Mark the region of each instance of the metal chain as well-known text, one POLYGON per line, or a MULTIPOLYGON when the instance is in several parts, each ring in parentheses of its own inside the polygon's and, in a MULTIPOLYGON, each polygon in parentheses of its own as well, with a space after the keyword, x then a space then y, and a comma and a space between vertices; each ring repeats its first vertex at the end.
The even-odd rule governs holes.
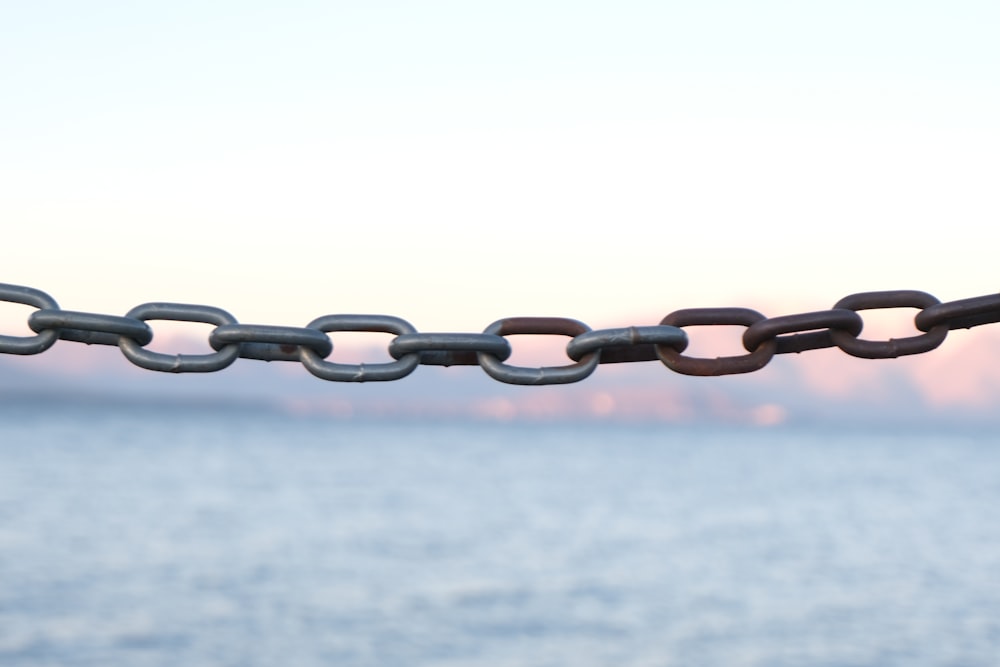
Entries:
POLYGON ((123 316, 64 310, 47 293, 28 287, 0 283, 0 301, 36 307, 26 322, 35 336, 0 335, 0 354, 35 355, 48 349, 58 340, 117 346, 131 363, 149 370, 178 373, 219 371, 239 358, 300 362, 312 375, 334 382, 390 381, 406 377, 419 365, 477 365, 496 380, 512 384, 539 385, 573 383, 588 377, 599 364, 660 361, 672 370, 686 375, 713 376, 752 372, 766 366, 775 355, 835 347, 850 355, 868 359, 884 359, 927 352, 941 345, 950 330, 1000 322, 1000 293, 943 303, 925 292, 907 290, 868 292, 850 295, 837 302, 832 309, 768 318, 754 310, 743 308, 708 308, 677 310, 665 316, 659 324, 595 330, 576 320, 551 317, 513 317, 497 320, 480 333, 423 333, 401 318, 383 315, 336 314, 319 317, 304 327, 243 324, 226 311, 212 306, 168 303, 148 303, 137 306, 123 316), (204 354, 165 354, 147 349, 154 336, 148 320, 171 320, 215 325, 207 340, 212 352, 204 354), (393 362, 349 365, 328 360, 335 347, 328 333, 346 331, 394 334, 387 351, 393 362), (567 365, 535 368, 507 365, 512 349, 508 337, 522 334, 567 336, 567 365), (684 356, 689 341, 684 326, 746 326, 741 340, 747 354, 714 358, 684 356), (914 328, 920 333, 904 338, 879 341, 858 338, 865 324, 858 311, 915 307, 914 328))

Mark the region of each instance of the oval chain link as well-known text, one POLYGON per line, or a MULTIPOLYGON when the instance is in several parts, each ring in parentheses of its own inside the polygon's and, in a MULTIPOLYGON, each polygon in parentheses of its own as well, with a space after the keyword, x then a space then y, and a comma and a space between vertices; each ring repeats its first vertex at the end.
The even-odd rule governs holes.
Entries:
POLYGON ((640 360, 652 361, 657 359, 655 345, 667 345, 679 351, 685 350, 688 343, 687 335, 682 329, 673 326, 653 325, 587 331, 574 337, 567 345, 567 356, 575 361, 579 361, 588 354, 595 351, 601 351, 600 363, 619 363, 640 360))
POLYGON ((210 333, 209 342, 212 348, 218 351, 231 344, 240 345, 239 357, 266 361, 281 360, 290 360, 297 361, 303 348, 313 349, 320 357, 326 357, 332 352, 333 344, 325 333, 314 328, 308 328, 233 323, 220 325, 210 333))
POLYGON ((134 318, 54 309, 44 309, 33 312, 27 323, 34 332, 41 333, 48 330, 55 330, 60 339, 89 344, 97 344, 117 346, 122 336, 132 339, 140 345, 147 345, 152 339, 152 330, 143 322, 134 318))
POLYGON ((758 321, 750 325, 743 335, 743 346, 749 351, 754 351, 765 341, 773 339, 777 341, 776 354, 795 353, 818 349, 823 349, 836 346, 831 337, 831 329, 844 330, 855 336, 863 329, 863 320, 856 312, 846 309, 832 309, 777 317, 758 321))
MULTIPOLYGON (((155 352, 147 349, 134 340, 123 337, 119 343, 119 347, 126 358, 132 363, 145 369, 163 372, 181 373, 192 372, 213 372, 228 367, 238 358, 240 349, 238 344, 229 344, 211 354, 168 354, 155 352)), ((128 312, 125 316, 145 322, 149 320, 165 320, 214 324, 218 326, 237 323, 235 318, 224 310, 210 306, 167 303, 148 303, 137 306, 128 312)))
POLYGON ((915 316, 915 327, 921 331, 928 332, 940 324, 946 324, 950 330, 973 327, 1000 322, 1000 294, 987 295, 932 305, 925 308, 915 316))
MULTIPOLYGON (((766 365, 776 353, 777 341, 773 338, 763 341, 752 351, 744 355, 709 358, 690 357, 682 355, 676 348, 665 345, 656 345, 659 357, 663 364, 672 370, 681 374, 697 376, 713 376, 745 373, 758 370, 766 365)), ((692 326, 725 326, 740 325, 748 327, 765 320, 764 316, 757 311, 745 308, 701 308, 674 311, 663 318, 660 324, 679 327, 692 326)))
MULTIPOLYGON (((43 352, 52 346, 58 338, 58 332, 54 330, 47 330, 32 336, 22 336, 0 335, 0 354, 34 355, 43 352)), ((47 309, 52 310, 59 309, 56 301, 46 293, 33 288, 7 284, 0 284, 0 301, 33 306, 38 309, 47 309)))
MULTIPOLYGON (((536 368, 515 366, 506 364, 499 358, 487 352, 477 352, 479 364, 486 373, 495 379, 508 384, 529 385, 573 383, 584 379, 594 372, 600 360, 601 350, 597 348, 574 363, 565 366, 536 368)), ((521 317, 499 319, 484 330, 485 334, 499 336, 522 334, 578 336, 591 330, 588 326, 578 321, 566 318, 521 317)))
MULTIPOLYGON (((942 323, 932 327, 925 333, 913 336, 883 341, 874 341, 857 338, 857 335, 844 330, 830 330, 831 339, 843 352, 856 357, 870 359, 884 359, 923 353, 936 348, 943 342, 949 330, 948 324, 942 323)), ((904 307, 925 308, 939 304, 939 300, 925 292, 910 290, 895 290, 858 293, 843 298, 835 304, 834 309, 848 309, 854 311, 876 309, 891 309, 904 307)))
POLYGON ((389 354, 397 359, 407 354, 420 353, 421 363, 429 365, 474 365, 478 363, 476 355, 481 352, 492 355, 502 360, 509 358, 511 351, 510 345, 504 338, 495 335, 468 333, 411 333, 398 336, 389 346, 389 354))
MULTIPOLYGON (((310 347, 301 348, 301 362, 310 373, 324 380, 342 382, 388 381, 401 379, 412 373, 420 362, 419 354, 414 353, 405 355, 392 362, 368 364, 345 364, 326 361, 310 347)), ((392 316, 372 315, 340 314, 320 317, 309 323, 308 327, 317 329, 325 333, 336 332, 353 332, 388 333, 398 335, 411 334, 417 331, 408 321, 392 316)))

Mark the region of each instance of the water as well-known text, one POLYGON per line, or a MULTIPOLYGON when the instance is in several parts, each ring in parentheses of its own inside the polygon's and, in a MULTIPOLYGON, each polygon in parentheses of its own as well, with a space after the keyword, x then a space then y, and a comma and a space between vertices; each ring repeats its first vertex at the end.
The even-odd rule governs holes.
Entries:
POLYGON ((719 430, 658 426, 407 424, 352 423, 234 410, 9 405, 0 409, 0 665, 69 665, 335 665, 894 666, 994 665, 1000 650, 1000 449, 993 434, 743 429, 719 430))

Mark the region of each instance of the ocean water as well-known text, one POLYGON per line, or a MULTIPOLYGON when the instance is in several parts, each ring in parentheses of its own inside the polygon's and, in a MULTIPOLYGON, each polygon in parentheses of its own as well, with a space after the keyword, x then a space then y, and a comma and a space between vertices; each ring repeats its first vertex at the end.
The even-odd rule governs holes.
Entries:
POLYGON ((1000 655, 1000 440, 987 432, 687 428, 664 425, 385 423, 304 418, 254 410, 25 404, 0 406, 0 666, 267 666, 273 665, 544 666, 995 666, 1000 655))

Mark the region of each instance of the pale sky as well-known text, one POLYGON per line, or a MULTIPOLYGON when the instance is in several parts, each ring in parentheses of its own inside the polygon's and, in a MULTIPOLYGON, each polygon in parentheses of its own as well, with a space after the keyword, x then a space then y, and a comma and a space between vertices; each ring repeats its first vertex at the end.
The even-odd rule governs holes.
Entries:
MULTIPOLYGON (((596 326, 651 324, 678 307, 747 305, 777 316, 786 308, 822 309, 853 291, 920 288, 946 300, 1000 291, 1000 196, 1000 4, 993 2, 908 2, 367 2, 5 3, 0 9, 0 258, 0 282, 30 285, 53 294, 63 308, 121 314, 143 301, 175 301, 223 306, 243 322, 300 325, 327 313, 388 313, 406 318, 421 330, 480 330, 504 315, 572 316, 596 326)), ((0 304, 0 322, 23 321, 28 309, 0 304)))

